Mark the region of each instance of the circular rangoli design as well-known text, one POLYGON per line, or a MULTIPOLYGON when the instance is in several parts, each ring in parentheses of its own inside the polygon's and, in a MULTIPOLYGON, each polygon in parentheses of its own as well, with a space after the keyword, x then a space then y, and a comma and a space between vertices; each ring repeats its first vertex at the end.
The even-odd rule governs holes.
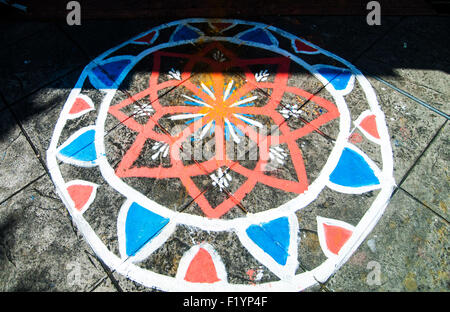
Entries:
POLYGON ((97 255, 112 269, 145 286, 177 291, 280 290, 298 291, 327 280, 351 255, 372 229, 382 214, 394 187, 392 155, 387 128, 374 91, 366 78, 350 63, 302 38, 265 24, 236 20, 187 19, 155 27, 100 55, 85 68, 64 106, 47 153, 48 165, 58 192, 78 227, 97 255), (325 212, 321 208, 330 197, 333 207, 325 212), (360 209, 349 217, 347 205, 360 209), (301 261, 313 257, 315 268, 301 261))

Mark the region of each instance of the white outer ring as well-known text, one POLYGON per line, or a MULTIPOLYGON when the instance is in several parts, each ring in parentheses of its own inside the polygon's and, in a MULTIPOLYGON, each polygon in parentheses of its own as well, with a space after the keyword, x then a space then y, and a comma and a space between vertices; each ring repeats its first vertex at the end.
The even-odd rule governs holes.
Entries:
MULTIPOLYGON (((163 28, 189 23, 206 23, 209 19, 196 18, 198 19, 187 19, 164 24, 145 32, 102 54, 89 64, 82 73, 75 87, 70 93, 54 131, 50 145, 47 151, 47 164, 57 192, 68 209, 75 223, 96 254, 111 268, 137 282, 149 287, 155 286, 163 290, 178 291, 299 291, 325 280, 345 263, 377 223, 389 201, 395 182, 393 176, 393 162, 392 151, 384 115, 379 107, 375 93, 367 79, 351 64, 339 57, 311 43, 307 43, 327 56, 339 61, 350 69, 363 89, 372 112, 377 117, 383 166, 380 178, 381 190, 369 209, 357 225, 352 236, 340 252, 339 256, 327 260, 313 270, 299 274, 289 281, 278 281, 255 285, 231 284, 198 284, 181 281, 175 278, 155 273, 141 268, 129 262, 124 262, 107 248, 81 214, 77 214, 69 199, 68 193, 64 187, 65 183, 58 166, 56 155, 60 135, 68 118, 68 113, 71 107, 67 103, 72 103, 81 91, 81 87, 91 67, 111 53, 152 31, 158 31, 163 28)), ((318 187, 316 182, 322 180, 326 170, 329 175, 339 159, 332 159, 332 156, 338 153, 337 146, 342 150, 350 128, 350 115, 345 116, 341 109, 343 98, 336 98, 336 103, 341 114, 340 127, 340 132, 330 156, 319 177, 310 186, 310 191, 314 185, 316 196, 324 186, 318 187)), ((275 217, 281 217, 306 206, 295 207, 291 201, 275 209, 278 213, 275 217)), ((252 215, 245 219, 257 222, 266 221, 273 218, 275 208, 261 213, 252 215)), ((223 220, 213 220, 214 231, 232 230, 236 226, 224 226, 223 220)), ((312 66, 303 62, 296 56, 286 52, 275 51, 282 55, 289 56, 295 61, 307 69, 312 66)), ((267 29, 274 31, 292 40, 298 38, 270 25, 267 29)), ((222 20, 226 22, 236 23, 258 26, 265 25, 258 23, 235 20, 222 20)), ((235 219, 225 222, 238 224, 243 220, 235 219)), ((223 40, 223 37, 210 37, 211 41, 223 40)), ((105 99, 111 100, 113 94, 108 93, 105 99)), ((265 49, 264 45, 253 44, 257 47, 265 49)), ((201 218, 204 223, 204 217, 190 216, 196 219, 201 218)), ((189 43, 189 41, 176 43, 179 45, 189 43)), ((307 197, 308 203, 315 199, 307 197)), ((161 44, 158 49, 166 48, 161 44)), ((317 73, 310 71, 317 77, 317 73)), ((105 169, 104 163, 101 168, 105 169)))

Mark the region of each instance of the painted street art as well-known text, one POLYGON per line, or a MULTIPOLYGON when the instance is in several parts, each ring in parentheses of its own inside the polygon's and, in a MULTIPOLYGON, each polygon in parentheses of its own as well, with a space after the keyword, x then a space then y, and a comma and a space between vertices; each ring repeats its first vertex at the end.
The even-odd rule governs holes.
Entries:
MULTIPOLYGON (((87 65, 64 105, 47 152, 48 166, 58 193, 80 231, 98 256, 113 270, 142 285, 168 291, 299 291, 325 281, 343 265, 374 227, 383 213, 394 187, 392 152, 387 128, 374 91, 367 79, 350 63, 304 39, 275 27, 259 23, 236 20, 187 19, 164 24, 149 30, 103 53, 87 65), (342 196, 367 198, 363 214, 356 221, 322 214, 317 209, 313 219, 307 213, 325 190, 342 196), (308 244, 302 241, 306 231, 315 235, 323 262, 306 269, 302 262, 309 254, 308 244), (363 94, 366 101, 350 108, 347 101, 354 93, 363 94)), ((342 202, 333 204, 335 211, 347 209, 342 202)))

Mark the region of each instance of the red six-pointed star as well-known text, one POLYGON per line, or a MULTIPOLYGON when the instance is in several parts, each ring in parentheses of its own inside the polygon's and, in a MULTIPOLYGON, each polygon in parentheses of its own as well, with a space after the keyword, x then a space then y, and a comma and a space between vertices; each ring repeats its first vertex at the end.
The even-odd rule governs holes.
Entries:
POLYGON ((308 187, 307 176, 301 151, 295 141, 314 131, 319 131, 320 127, 339 116, 339 111, 333 103, 293 86, 288 86, 290 60, 285 57, 274 57, 250 59, 239 58, 219 43, 211 43, 196 55, 159 51, 154 53, 153 71, 150 75, 148 88, 124 100, 118 104, 110 107, 109 112, 130 129, 138 133, 136 138, 121 160, 116 170, 116 175, 120 177, 145 177, 161 179, 170 178, 179 178, 189 194, 202 210, 206 217, 219 218, 241 202, 246 195, 251 192, 258 182, 271 187, 298 194, 305 192, 308 187), (192 177, 202 175, 210 175, 223 166, 245 177, 245 181, 219 205, 213 208, 203 193, 193 181, 192 177), (282 114, 278 111, 282 105, 281 100, 286 91, 322 107, 326 112, 296 129, 291 129, 282 114), (249 169, 227 156, 225 130, 228 125, 229 132, 235 126, 258 145, 259 158, 254 169, 249 169), (183 142, 191 138, 198 129, 210 128, 214 122, 215 156, 202 162, 196 161, 187 165, 183 163, 181 155, 183 142), (270 147, 284 143, 289 151, 298 181, 285 180, 265 173, 270 147), (170 167, 157 166, 153 167, 137 167, 133 165, 142 152, 145 143, 148 139, 163 143, 170 148, 170 167), (185 88, 191 100, 196 100, 200 105, 162 105, 157 92, 170 87, 185 88), (180 58, 188 61, 177 79, 159 82, 162 57, 180 58), (129 105, 139 105, 139 100, 149 97, 154 112, 143 125, 134 118, 124 113, 122 109, 129 105), (264 116, 269 118, 279 127, 279 134, 262 135, 256 131, 254 126, 260 123, 250 118, 239 118, 243 116, 264 116), (195 116, 195 122, 190 123, 181 131, 173 135, 161 126, 161 121, 169 116, 176 120, 195 116), (275 65, 277 69, 271 82, 256 79, 249 66, 265 64, 275 65), (193 82, 192 73, 194 66, 199 63, 206 64, 210 73, 211 81, 209 87, 202 83, 200 87, 193 82), (232 93, 230 91, 232 82, 225 80, 224 72, 230 68, 240 68, 245 76, 245 82, 232 93), (259 106, 238 104, 243 102, 247 104, 256 97, 251 93, 259 89, 271 90, 265 105, 259 106), (211 51, 220 50, 223 56, 218 60, 210 57, 211 51))

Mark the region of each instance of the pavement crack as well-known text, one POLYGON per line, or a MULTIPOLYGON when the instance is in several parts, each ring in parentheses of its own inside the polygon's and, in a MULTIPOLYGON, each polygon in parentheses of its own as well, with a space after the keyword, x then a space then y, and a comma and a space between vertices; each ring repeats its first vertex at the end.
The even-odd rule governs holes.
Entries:
POLYGON ((96 264, 95 263, 92 259, 92 257, 96 257, 89 252, 90 251, 84 250, 84 252, 87 256, 90 263, 97 269, 98 269, 96 264))
POLYGON ((6 198, 4 199, 0 202, 0 206, 7 202, 8 201, 15 196, 23 191, 31 185, 38 181, 39 180, 47 174, 45 173, 44 173, 38 177, 27 184, 6 198))
POLYGON ((429 143, 427 145, 418 156, 408 170, 404 175, 398 184, 400 188, 404 182, 412 171, 416 166, 422 157, 427 151, 443 130, 444 129, 446 125, 448 120, 447 121, 446 119, 437 131, 433 136, 429 143))
POLYGON ((444 216, 437 212, 428 205, 414 196, 403 188, 401 187, 398 188, 401 190, 412 199, 420 204, 442 220, 442 221, 448 225, 450 224, 450 221, 445 218, 444 216))
POLYGON ((12 145, 22 134, 23 133, 19 133, 8 145, 5 149, 5 151, 9 149, 12 145))
POLYGON ((79 235, 79 234, 76 227, 75 228, 74 223, 73 221, 70 217, 69 215, 70 222, 71 220, 70 225, 71 227, 73 232, 78 239, 79 235))
POLYGON ((103 270, 107 275, 108 276, 104 277, 97 283, 94 286, 90 291, 91 292, 97 288, 106 278, 109 278, 115 289, 119 292, 123 292, 123 289, 121 288, 119 283, 112 273, 115 271, 111 271, 109 267, 98 257, 97 256, 92 254, 87 250, 85 249, 84 251, 88 258, 88 259, 95 268, 98 269, 97 265, 95 264, 93 259, 95 259, 101 266, 103 270))
MULTIPOLYGON (((33 191, 39 195, 39 196, 47 198, 57 202, 61 202, 59 201, 61 200, 55 197, 53 197, 44 193, 36 188, 32 188, 32 192, 33 191)), ((54 210, 56 209, 42 208, 45 210, 54 210)))
POLYGON ((446 95, 444 93, 438 90, 425 85, 412 80, 408 78, 403 78, 406 80, 410 83, 427 89, 440 94, 442 95, 446 95))
POLYGON ((6 147, 3 152, 2 158, 1 161, 3 161, 6 157, 8 149, 13 145, 16 140, 17 142, 17 140, 22 134, 23 133, 19 133, 6 147))
POLYGON ((106 280, 108 276, 104 276, 95 283, 94 284, 87 292, 92 292, 96 289, 106 280))

